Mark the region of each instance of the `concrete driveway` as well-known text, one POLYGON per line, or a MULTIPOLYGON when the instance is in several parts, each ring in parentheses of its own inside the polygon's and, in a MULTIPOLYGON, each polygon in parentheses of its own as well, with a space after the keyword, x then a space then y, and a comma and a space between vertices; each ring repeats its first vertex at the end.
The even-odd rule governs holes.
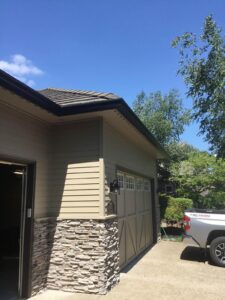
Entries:
POLYGON ((77 294, 50 291, 30 299, 35 300, 97 300, 106 300, 111 299, 125 300, 136 299, 140 300, 145 299, 170 300, 183 299, 206 300, 211 299, 216 300, 218 299, 225 300, 225 269, 211 265, 206 261, 198 248, 187 246, 182 243, 161 241, 146 254, 128 271, 122 273, 120 283, 110 292, 105 296, 77 294))

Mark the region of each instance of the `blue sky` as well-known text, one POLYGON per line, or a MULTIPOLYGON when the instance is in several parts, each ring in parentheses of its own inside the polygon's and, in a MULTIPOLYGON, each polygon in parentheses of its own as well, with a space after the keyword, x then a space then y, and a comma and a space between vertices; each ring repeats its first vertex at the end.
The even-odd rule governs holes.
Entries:
MULTIPOLYGON (((205 16, 212 13, 218 24, 225 29, 225 0, 191 0, 187 1, 175 0, 79 0, 22 0, 3 0, 0 4, 0 66, 3 66, 13 74, 36 89, 40 89, 48 87, 56 87, 102 91, 111 91, 121 96, 131 105, 137 93, 143 90, 148 93, 160 90, 165 93, 172 88, 178 89, 182 95, 185 107, 191 107, 191 100, 185 97, 185 87, 181 78, 177 77, 176 73, 178 66, 178 52, 171 47, 171 40, 178 35, 186 31, 200 33, 205 16)), ((208 148, 202 137, 197 137, 198 127, 195 123, 185 129, 182 139, 203 150, 208 148)))

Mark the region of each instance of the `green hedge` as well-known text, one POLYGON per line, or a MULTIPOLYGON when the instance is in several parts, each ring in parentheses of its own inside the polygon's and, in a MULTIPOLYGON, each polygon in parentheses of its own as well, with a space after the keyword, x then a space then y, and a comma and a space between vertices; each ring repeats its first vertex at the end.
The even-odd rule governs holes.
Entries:
POLYGON ((168 203, 167 207, 165 211, 164 218, 168 221, 177 221, 177 222, 182 220, 184 214, 184 210, 187 209, 189 209, 193 207, 193 202, 191 199, 185 198, 179 198, 169 197, 168 199, 168 203))

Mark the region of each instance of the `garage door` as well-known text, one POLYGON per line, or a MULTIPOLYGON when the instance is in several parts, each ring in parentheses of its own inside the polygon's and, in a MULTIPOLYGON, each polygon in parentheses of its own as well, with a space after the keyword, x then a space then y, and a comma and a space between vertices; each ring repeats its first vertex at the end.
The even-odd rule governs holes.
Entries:
POLYGON ((119 231, 120 253, 120 267, 123 267, 153 243, 153 235, 152 212, 151 185, 150 180, 143 177, 138 177, 128 173, 120 172, 120 170, 117 174, 120 186, 120 191, 118 195, 117 205, 119 221, 119 231))

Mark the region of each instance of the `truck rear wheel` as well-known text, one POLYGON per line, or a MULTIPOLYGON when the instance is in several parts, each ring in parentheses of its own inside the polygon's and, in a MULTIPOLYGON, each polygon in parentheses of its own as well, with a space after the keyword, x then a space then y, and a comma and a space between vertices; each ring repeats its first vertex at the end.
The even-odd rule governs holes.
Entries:
POLYGON ((218 237, 213 240, 210 245, 210 256, 212 260, 216 265, 221 267, 225 267, 225 236, 220 236, 222 237, 218 237))

